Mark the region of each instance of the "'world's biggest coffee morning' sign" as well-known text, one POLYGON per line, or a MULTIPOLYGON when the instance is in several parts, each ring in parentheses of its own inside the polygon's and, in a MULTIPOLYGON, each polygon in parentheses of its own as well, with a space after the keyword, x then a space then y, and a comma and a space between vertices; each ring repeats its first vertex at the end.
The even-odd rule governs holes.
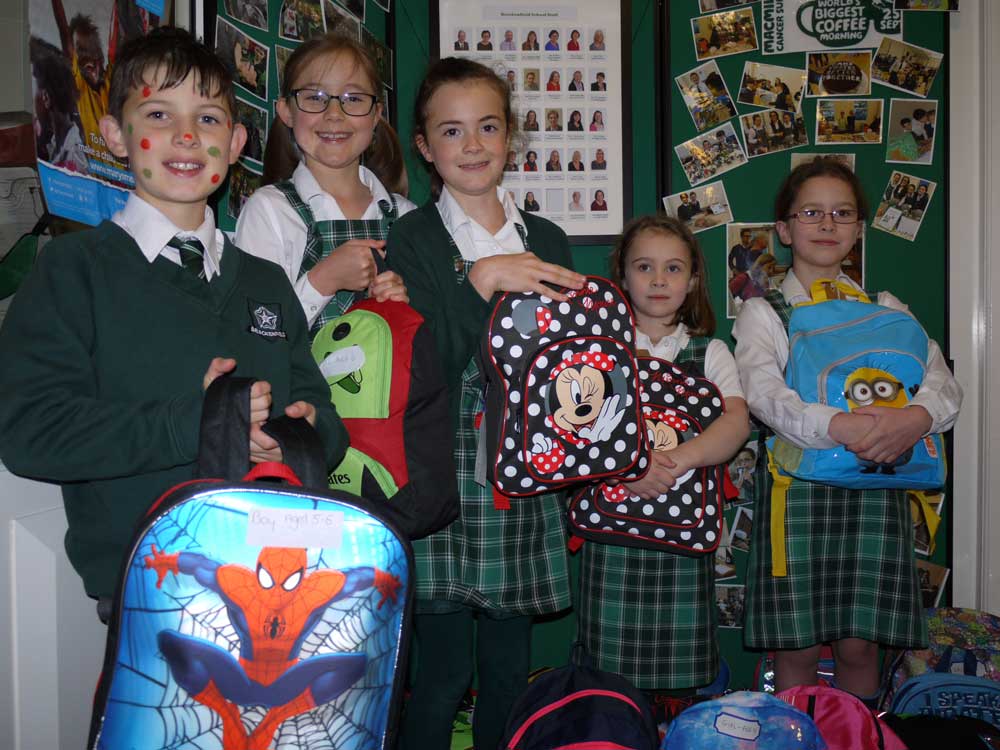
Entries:
POLYGON ((860 47, 878 47, 882 36, 902 38, 902 11, 894 10, 892 0, 762 0, 762 52, 766 54, 860 47))

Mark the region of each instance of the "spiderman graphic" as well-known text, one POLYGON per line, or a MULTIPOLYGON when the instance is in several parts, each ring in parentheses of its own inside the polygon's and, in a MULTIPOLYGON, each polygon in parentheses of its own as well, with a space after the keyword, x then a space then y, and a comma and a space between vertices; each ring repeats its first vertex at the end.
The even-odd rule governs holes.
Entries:
POLYGON ((189 575, 222 598, 241 642, 238 661, 227 650, 206 641, 167 630, 157 633, 158 646, 175 680, 195 701, 214 710, 222 720, 224 750, 266 750, 282 722, 337 698, 364 674, 368 658, 364 653, 326 654, 299 661, 298 652, 330 603, 372 587, 380 594, 379 609, 388 601, 395 603, 401 583, 394 574, 371 567, 307 572, 306 549, 262 547, 255 570, 236 564, 223 564, 195 552, 164 553, 153 546, 151 555, 145 557, 145 567, 156 571, 158 589, 168 573, 189 575), (242 723, 238 706, 263 705, 267 710, 263 720, 248 734, 242 723))

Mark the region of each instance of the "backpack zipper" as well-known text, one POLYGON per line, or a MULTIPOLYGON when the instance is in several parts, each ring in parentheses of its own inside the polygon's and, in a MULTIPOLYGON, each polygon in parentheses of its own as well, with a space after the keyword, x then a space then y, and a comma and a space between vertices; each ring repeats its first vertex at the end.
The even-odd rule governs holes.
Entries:
MULTIPOLYGON (((590 697, 605 697, 614 699, 627 704, 641 716, 642 712, 638 705, 629 698, 615 691, 596 689, 589 689, 575 692, 541 708, 529 716, 510 740, 507 750, 517 750, 518 744, 524 735, 533 724, 553 712, 578 699, 590 697)), ((595 748, 619 747, 605 743, 595 744, 589 742, 585 744, 578 743, 560 747, 565 748, 586 748, 590 745, 595 748)))

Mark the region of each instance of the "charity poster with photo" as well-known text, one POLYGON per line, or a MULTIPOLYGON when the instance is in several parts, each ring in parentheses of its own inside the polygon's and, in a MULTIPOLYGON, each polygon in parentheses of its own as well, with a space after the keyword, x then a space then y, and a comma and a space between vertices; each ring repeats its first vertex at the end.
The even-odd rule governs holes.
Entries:
POLYGON ((620 232, 631 211, 631 167, 625 156, 632 153, 624 134, 629 133, 628 80, 622 60, 630 58, 629 39, 622 34, 622 12, 618 4, 589 0, 552 6, 517 0, 503 4, 471 3, 464 0, 438 0, 438 53, 440 57, 462 56, 491 67, 511 88, 517 127, 508 152, 502 184, 523 211, 535 212, 559 225, 577 243, 605 243, 620 232))
POLYGON ((124 0, 29 0, 28 16, 31 33, 29 41, 34 109, 33 116, 39 176, 49 213, 91 225, 99 224, 123 206, 134 183, 125 161, 111 153, 100 132, 99 121, 106 114, 115 47, 144 34, 159 25, 164 4, 124 0))
POLYGON ((877 47, 883 36, 901 39, 903 30, 903 13, 893 8, 892 0, 762 0, 761 48, 764 54, 817 51, 854 47, 877 47))

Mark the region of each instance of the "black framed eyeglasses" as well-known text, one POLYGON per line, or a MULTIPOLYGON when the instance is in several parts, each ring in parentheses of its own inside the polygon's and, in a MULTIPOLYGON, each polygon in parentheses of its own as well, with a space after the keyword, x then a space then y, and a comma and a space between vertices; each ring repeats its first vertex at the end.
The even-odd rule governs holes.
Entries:
POLYGON ((849 208, 843 209, 835 209, 828 212, 821 209, 805 209, 787 216, 786 221, 793 219, 798 219, 800 223, 807 224, 818 224, 822 222, 825 216, 829 214, 835 223, 844 224, 851 224, 860 220, 860 214, 857 209, 849 208))
POLYGON ((331 100, 336 100, 339 104, 342 111, 349 116, 361 117, 369 115, 377 102, 377 96, 359 92, 346 92, 338 96, 329 94, 322 90, 309 88, 301 88, 292 91, 291 94, 300 110, 307 113, 321 113, 326 111, 331 100))

